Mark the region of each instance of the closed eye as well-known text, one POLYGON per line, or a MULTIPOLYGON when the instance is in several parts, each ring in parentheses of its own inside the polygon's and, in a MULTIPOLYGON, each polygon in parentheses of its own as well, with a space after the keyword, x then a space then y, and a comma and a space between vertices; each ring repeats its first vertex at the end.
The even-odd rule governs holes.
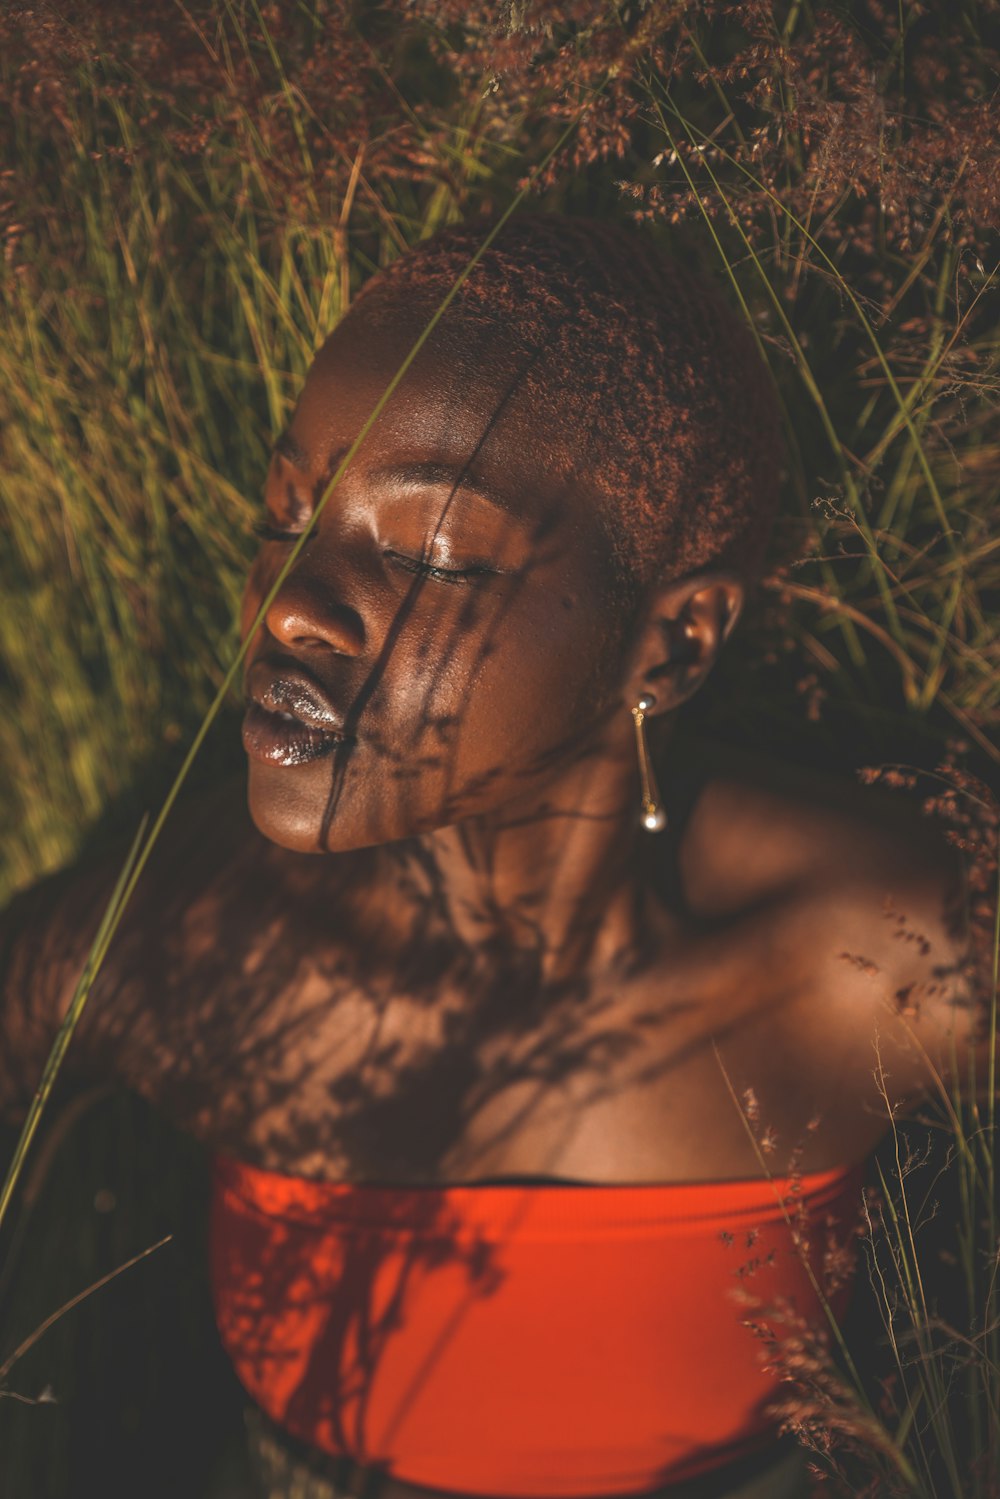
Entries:
POLYGON ((477 578, 498 575, 499 569, 476 562, 462 569, 444 568, 410 556, 387 550, 384 554, 394 565, 414 574, 450 583, 467 583, 477 578))
MULTIPOLYGON (((463 584, 479 577, 496 576, 500 570, 482 563, 474 563, 465 568, 444 568, 410 556, 392 551, 387 551, 383 554, 397 567, 414 574, 445 582, 463 584)), ((283 529, 265 521, 256 523, 252 527, 253 534, 264 541, 280 544, 292 544, 301 536, 301 532, 283 529)))

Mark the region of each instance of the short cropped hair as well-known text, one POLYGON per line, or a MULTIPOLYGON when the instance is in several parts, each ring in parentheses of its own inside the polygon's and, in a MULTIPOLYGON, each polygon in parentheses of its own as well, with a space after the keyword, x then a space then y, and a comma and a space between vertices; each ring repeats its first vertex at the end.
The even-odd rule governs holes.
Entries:
MULTIPOLYGON (((442 321, 455 334, 488 332, 505 348, 532 361, 531 376, 595 489, 617 579, 634 600, 648 584, 716 567, 734 570, 751 582, 760 568, 776 510, 781 443, 773 387, 747 326, 708 282, 661 252, 646 230, 592 219, 534 212, 511 216, 462 286, 442 321)), ((405 310, 429 317, 482 243, 491 223, 478 220, 438 232, 373 277, 355 298, 354 308, 377 324, 405 310)))

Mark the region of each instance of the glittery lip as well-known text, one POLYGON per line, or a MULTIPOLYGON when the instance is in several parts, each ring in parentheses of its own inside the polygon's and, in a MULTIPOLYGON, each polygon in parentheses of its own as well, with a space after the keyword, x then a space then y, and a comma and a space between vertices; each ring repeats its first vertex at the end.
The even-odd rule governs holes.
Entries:
POLYGON ((306 673, 291 665, 256 661, 247 672, 247 707, 242 730, 243 745, 248 755, 271 764, 290 766, 300 765, 327 756, 346 741, 340 717, 322 689, 306 673))
POLYGON ((341 721, 332 704, 320 687, 302 672, 294 668, 280 667, 269 671, 265 662, 255 662, 247 674, 247 699, 269 712, 293 718, 310 728, 327 733, 340 732, 341 721))
POLYGON ((273 712, 252 701, 247 708, 242 727, 242 743, 247 754, 266 763, 283 766, 297 766, 328 756, 347 741, 339 732, 314 728, 287 713, 273 712))

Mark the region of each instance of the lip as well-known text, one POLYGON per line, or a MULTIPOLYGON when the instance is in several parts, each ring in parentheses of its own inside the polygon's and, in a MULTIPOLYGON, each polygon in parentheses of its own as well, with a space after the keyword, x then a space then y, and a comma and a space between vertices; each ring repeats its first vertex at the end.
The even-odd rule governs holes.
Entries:
POLYGON ((330 756, 347 741, 339 734, 314 729, 293 718, 284 718, 251 701, 244 717, 242 728, 242 744, 248 755, 269 764, 284 766, 297 766, 330 756))
POLYGON ((242 727, 243 747, 249 755, 270 764, 296 766, 328 756, 346 741, 341 720, 323 690, 298 668, 257 662, 248 670, 246 684, 248 704, 242 727))
POLYGON ((274 715, 287 714, 306 727, 326 733, 341 733, 343 726, 340 717, 322 688, 300 669, 291 666, 277 665, 269 667, 263 662, 255 662, 248 671, 246 681, 247 697, 252 702, 274 715))

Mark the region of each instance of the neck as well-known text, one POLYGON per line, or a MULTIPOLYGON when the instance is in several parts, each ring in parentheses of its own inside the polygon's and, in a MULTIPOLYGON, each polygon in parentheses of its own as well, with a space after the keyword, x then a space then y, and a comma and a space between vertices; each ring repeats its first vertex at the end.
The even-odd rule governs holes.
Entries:
POLYGON ((450 926, 461 940, 475 949, 497 946, 533 959, 541 980, 551 982, 576 976, 587 968, 612 966, 617 959, 636 957, 649 941, 653 917, 645 874, 657 835, 645 832, 639 824, 640 794, 633 744, 627 738, 576 761, 531 796, 426 836, 420 842, 434 869, 450 926))

